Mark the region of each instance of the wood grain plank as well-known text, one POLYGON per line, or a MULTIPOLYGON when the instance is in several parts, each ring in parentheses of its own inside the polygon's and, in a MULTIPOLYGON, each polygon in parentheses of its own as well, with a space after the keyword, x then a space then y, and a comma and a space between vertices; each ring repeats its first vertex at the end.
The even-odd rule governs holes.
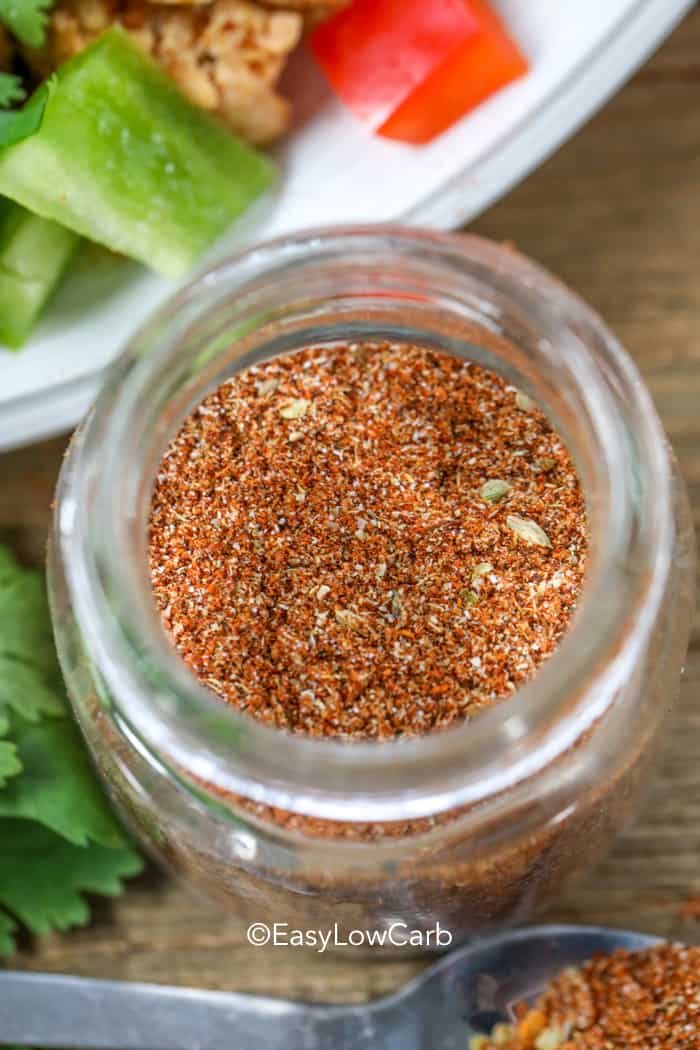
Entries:
MULTIPOLYGON (((566 281, 607 318, 638 364, 648 382, 687 479, 695 517, 700 522, 700 146, 698 87, 700 83, 700 10, 695 10, 657 56, 589 126, 512 194, 473 225, 475 231, 498 240, 511 240, 566 281)), ((136 882, 119 902, 97 905, 96 920, 88 929, 26 945, 14 962, 18 966, 132 979, 154 980, 317 999, 363 1001, 400 985, 424 964, 419 961, 355 963, 344 958, 299 953, 290 949, 250 949, 237 922, 153 871, 136 882)), ((631 926, 700 943, 700 922, 680 915, 682 903, 700 894, 700 649, 691 652, 679 704, 672 720, 668 749, 652 792, 637 823, 622 836, 609 856, 592 871, 566 887, 546 912, 547 919, 631 926)), ((38 563, 42 559, 51 497, 65 442, 61 438, 0 458, 0 537, 10 540, 24 559, 38 563)))

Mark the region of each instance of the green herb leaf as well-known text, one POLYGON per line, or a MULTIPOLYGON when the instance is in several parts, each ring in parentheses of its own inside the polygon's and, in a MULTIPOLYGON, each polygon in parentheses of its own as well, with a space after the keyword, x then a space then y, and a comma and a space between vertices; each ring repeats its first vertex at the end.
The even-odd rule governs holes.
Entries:
POLYGON ((26 93, 22 85, 21 79, 12 73, 0 72, 0 108, 5 108, 22 101, 25 97, 26 93))
POLYGON ((5 546, 0 546, 0 586, 1 586, 14 579, 18 572, 18 566, 11 552, 5 546))
POLYGON ((30 722, 36 722, 45 715, 63 715, 66 709, 62 691, 60 674, 53 641, 44 581, 40 573, 19 568, 5 548, 0 547, 0 727, 12 711, 30 722))
POLYGON ((39 47, 45 42, 46 30, 47 12, 53 5, 54 0, 0 0, 0 20, 20 42, 30 47, 39 47))
POLYGON ((6 547, 0 547, 0 652, 25 658, 49 670, 58 668, 52 641, 51 625, 47 613, 47 596, 42 574, 33 570, 21 568, 6 547))
POLYGON ((15 817, 28 818, 44 825, 74 844, 84 846, 91 841, 113 848, 127 845, 116 821, 105 802, 104 795, 95 778, 82 742, 71 719, 48 719, 36 726, 14 717, 11 721, 11 731, 23 775, 14 777, 0 794, 0 817, 15 817))
POLYGON ((40 573, 19 568, 4 549, 0 548, 0 733, 3 737, 4 762, 0 767, 5 779, 13 778, 0 793, 0 816, 19 817, 38 821, 78 846, 92 841, 111 847, 123 847, 124 840, 94 776, 76 726, 70 718, 54 646, 44 581, 40 573))
POLYGON ((32 932, 39 934, 55 929, 64 930, 72 926, 85 924, 89 918, 89 908, 82 895, 85 891, 113 897, 123 892, 122 879, 137 874, 143 866, 140 859, 131 849, 115 849, 94 845, 87 848, 74 845, 46 828, 29 821, 0 818, 0 840, 2 844, 0 855, 0 904, 27 925, 32 932))
MULTIPOLYGON (((0 789, 4 786, 10 778, 16 776, 21 772, 22 768, 15 745, 11 742, 0 739, 0 789)), ((0 795, 0 804, 2 800, 2 795, 0 795)))
POLYGON ((81 892, 118 893, 121 888, 121 878, 141 870, 142 862, 135 852, 129 849, 92 771, 77 728, 70 716, 53 643, 47 598, 42 574, 19 567, 5 547, 0 547, 0 738, 0 886, 0 956, 13 950, 14 917, 20 919, 36 932, 86 922, 89 913, 81 892))
POLYGON ((15 950, 15 943, 13 934, 17 927, 16 922, 5 912, 0 909, 0 956, 12 954, 15 950))
POLYGON ((0 112, 0 147, 7 147, 18 143, 30 137, 40 128, 46 107, 55 85, 55 81, 52 77, 38 88, 27 103, 20 109, 5 111, 0 112))
POLYGON ((46 674, 42 669, 28 665, 0 651, 0 720, 12 709, 30 722, 35 722, 45 715, 63 715, 65 707, 57 691, 57 686, 48 681, 46 674))

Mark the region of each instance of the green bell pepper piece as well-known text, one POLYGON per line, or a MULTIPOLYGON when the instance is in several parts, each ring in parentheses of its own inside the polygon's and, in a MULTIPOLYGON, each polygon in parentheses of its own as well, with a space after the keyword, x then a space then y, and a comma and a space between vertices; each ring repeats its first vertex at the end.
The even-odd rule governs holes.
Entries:
POLYGON ((37 216, 11 201, 0 200, 0 343, 12 349, 19 349, 29 336, 43 308, 57 285, 73 256, 80 239, 77 234, 53 222, 37 216))
POLYGON ((26 207, 120 253, 131 256, 169 276, 178 277, 186 273, 199 256, 270 184, 275 172, 270 160, 227 131, 219 122, 186 100, 172 80, 119 29, 111 29, 58 70, 57 83, 47 103, 41 127, 31 137, 0 151, 0 192, 26 207))

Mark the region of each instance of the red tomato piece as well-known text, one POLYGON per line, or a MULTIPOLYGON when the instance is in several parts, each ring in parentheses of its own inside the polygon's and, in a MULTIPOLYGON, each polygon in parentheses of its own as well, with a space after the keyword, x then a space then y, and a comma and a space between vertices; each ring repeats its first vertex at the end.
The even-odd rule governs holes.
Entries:
POLYGON ((528 64, 500 20, 484 0, 357 0, 317 28, 311 39, 312 49, 334 90, 353 113, 378 134, 416 144, 429 141, 497 90, 527 71, 528 64))

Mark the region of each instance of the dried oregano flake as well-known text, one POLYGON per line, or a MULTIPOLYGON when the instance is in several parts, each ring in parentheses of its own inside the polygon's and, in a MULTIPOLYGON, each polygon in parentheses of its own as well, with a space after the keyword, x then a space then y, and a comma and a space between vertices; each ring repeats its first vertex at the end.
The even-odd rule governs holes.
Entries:
POLYGON ((525 393, 519 391, 516 393, 515 400, 516 406, 522 411, 527 412, 531 411, 535 406, 534 401, 525 393))
POLYGON ((551 542, 545 531, 538 524, 532 520, 515 515, 508 515, 506 522, 507 527, 526 543, 543 547, 551 548, 551 542))
POLYGON ((276 391, 279 385, 279 378, 271 377, 257 384, 256 390, 259 397, 264 398, 269 396, 276 391))
POLYGON ((308 399, 300 398, 291 399, 281 404, 279 409, 279 413, 282 418, 286 420, 295 420, 303 418, 307 413, 311 403, 308 399))
POLYGON ((488 503, 496 503, 508 496, 512 490, 512 485, 506 481, 501 479, 492 479, 485 482, 482 486, 480 492, 481 498, 488 503))
POLYGON ((475 582, 483 576, 493 571, 493 565, 489 562, 481 562, 474 566, 472 570, 472 582, 475 582))

